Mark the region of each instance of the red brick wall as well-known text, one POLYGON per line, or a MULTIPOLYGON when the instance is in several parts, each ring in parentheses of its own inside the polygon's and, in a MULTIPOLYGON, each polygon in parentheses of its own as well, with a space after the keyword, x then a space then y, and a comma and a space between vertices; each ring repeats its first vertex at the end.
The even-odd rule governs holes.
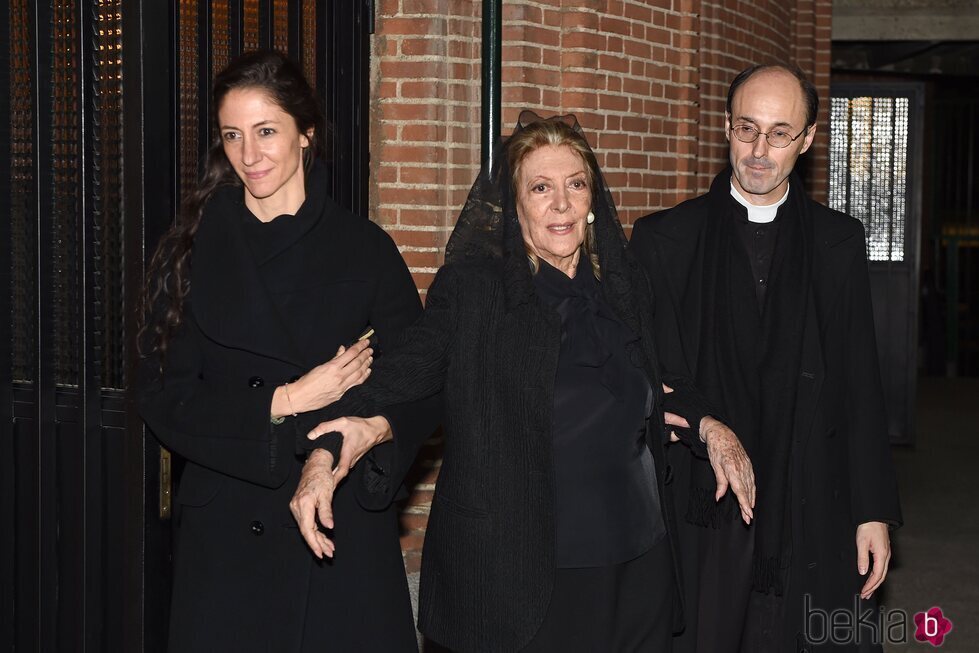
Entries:
POLYGON ((703 1, 691 3, 700 6, 700 55, 699 60, 701 117, 698 156, 699 167, 698 184, 701 192, 706 191, 712 178, 727 161, 727 144, 723 137, 726 96, 730 80, 741 70, 753 63, 796 63, 819 89, 821 106, 818 136, 808 156, 810 169, 809 190, 817 200, 824 200, 827 192, 828 142, 829 65, 830 61, 831 0, 797 0, 786 2, 703 1))
MULTIPOLYGON (((622 220, 629 227, 637 218, 707 190, 710 180, 728 160, 723 128, 727 86, 736 73, 752 63, 796 62, 818 86, 824 110, 828 103, 831 0, 508 0, 504 1, 503 59, 503 133, 509 133, 520 110, 530 108, 542 114, 575 113, 607 174, 622 220)), ((481 0, 380 0, 373 44, 371 134, 372 185, 371 216, 395 237, 423 295, 442 260, 443 247, 479 166, 481 0)), ((416 570, 438 464, 438 440, 428 447, 417 465, 414 491, 405 514, 403 545, 409 570, 416 570)), ((816 144, 809 155, 810 189, 819 200, 826 193, 827 121, 823 110, 816 144)))

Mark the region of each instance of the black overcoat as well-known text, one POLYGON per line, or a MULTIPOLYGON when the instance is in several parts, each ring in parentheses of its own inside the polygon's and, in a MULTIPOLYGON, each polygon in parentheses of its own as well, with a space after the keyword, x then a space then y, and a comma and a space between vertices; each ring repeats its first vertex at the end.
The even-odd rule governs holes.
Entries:
MULTIPOLYGON (((559 315, 536 296, 524 251, 508 252, 502 259, 447 264, 440 269, 428 293, 423 317, 407 331, 399 349, 383 357, 374 368, 370 386, 350 392, 340 404, 368 395, 362 410, 442 392, 445 447, 424 544, 419 605, 419 629, 428 637, 456 651, 517 651, 527 644, 542 623, 550 601, 555 564, 552 434, 553 392, 560 345, 561 327, 559 315)), ((640 328, 640 343, 636 355, 644 357, 644 369, 655 394, 655 406, 646 428, 647 445, 653 456, 664 518, 675 560, 675 524, 669 472, 665 464, 662 377, 682 393, 697 393, 687 381, 660 375, 651 329, 640 328)), ((626 296, 609 291, 611 284, 603 282, 603 293, 621 318, 628 311, 626 296)), ((636 266, 634 279, 644 285, 631 296, 645 305, 650 299, 644 274, 636 266)), ((649 614, 650 619, 671 619, 679 629, 683 613, 676 593, 673 615, 649 614)))
MULTIPOLYGON (((397 510, 389 504, 401 476, 389 468, 396 478, 386 494, 369 493, 360 464, 337 490, 334 502, 336 557, 332 563, 317 562, 300 535, 288 506, 302 469, 304 434, 319 421, 313 412, 270 425, 271 396, 279 385, 332 358, 339 346, 351 343, 369 324, 377 330, 381 345, 392 342, 422 311, 417 291, 395 244, 380 227, 339 207, 327 197, 322 171, 316 168, 307 184, 307 199, 297 216, 282 216, 279 220, 303 219, 305 227, 258 262, 243 233, 241 187, 221 188, 209 203, 194 243, 190 294, 184 306, 183 325, 171 343, 162 377, 155 356, 143 360, 141 414, 162 444, 188 460, 177 490, 174 520, 175 542, 170 638, 170 651, 300 651, 307 619, 326 619, 329 641, 318 643, 318 650, 369 651, 416 650, 415 634, 400 547, 397 510), (315 583, 328 583, 329 592, 313 592, 315 583)), ((437 426, 438 406, 393 407, 387 414, 397 439, 423 440, 437 426)), ((395 446, 389 443, 379 446, 378 455, 395 446)))
MULTIPOLYGON (((805 324, 800 388, 796 406, 790 492, 793 552, 781 651, 795 651, 805 618, 803 596, 809 593, 812 606, 827 609, 852 607, 853 597, 866 579, 856 574, 856 525, 870 521, 901 523, 896 480, 890 450, 876 346, 864 232, 860 221, 808 199, 811 208, 814 236, 811 280, 816 312, 805 324)), ((719 218, 709 215, 707 194, 637 221, 629 248, 648 271, 656 297, 658 334, 666 364, 677 370, 697 370, 701 313, 696 298, 703 280, 703 246, 707 220, 719 218)), ((684 465, 677 464, 678 509, 683 513, 689 479, 680 477, 684 465)), ((802 185, 793 181, 793 192, 802 185)))

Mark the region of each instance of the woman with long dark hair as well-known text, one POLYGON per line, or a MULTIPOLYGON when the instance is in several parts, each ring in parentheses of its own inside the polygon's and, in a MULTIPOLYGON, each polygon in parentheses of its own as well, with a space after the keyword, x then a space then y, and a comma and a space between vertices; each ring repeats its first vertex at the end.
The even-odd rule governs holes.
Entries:
POLYGON ((391 342, 422 312, 417 291, 393 241, 378 226, 339 207, 327 196, 323 120, 315 95, 295 64, 274 51, 244 54, 216 76, 213 92, 213 135, 199 183, 174 226, 163 238, 147 271, 146 317, 141 336, 141 414, 160 441, 188 461, 177 489, 174 516, 175 548, 169 648, 174 651, 408 651, 417 649, 394 509, 391 505, 407 461, 397 459, 392 438, 418 439, 432 431, 438 413, 425 403, 394 408, 370 419, 345 421, 343 432, 312 443, 303 436, 322 420, 322 410, 369 376, 376 341, 391 342), (333 469, 343 437, 379 444, 336 490, 332 505, 298 525, 288 507, 303 469, 333 469), (373 328, 374 337, 357 339, 373 328))

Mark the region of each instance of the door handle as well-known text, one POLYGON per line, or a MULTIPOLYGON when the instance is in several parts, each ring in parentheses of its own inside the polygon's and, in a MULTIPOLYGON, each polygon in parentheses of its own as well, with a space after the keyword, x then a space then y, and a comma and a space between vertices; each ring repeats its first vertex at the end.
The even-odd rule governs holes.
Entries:
POLYGON ((159 472, 159 516, 161 520, 169 520, 171 516, 171 512, 172 504, 171 500, 172 494, 172 455, 165 447, 160 447, 159 472))

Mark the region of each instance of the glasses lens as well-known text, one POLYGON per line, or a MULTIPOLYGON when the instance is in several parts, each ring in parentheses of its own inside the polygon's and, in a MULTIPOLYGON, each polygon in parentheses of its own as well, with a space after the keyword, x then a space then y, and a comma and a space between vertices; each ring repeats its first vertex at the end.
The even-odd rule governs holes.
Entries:
POLYGON ((789 145, 792 141, 792 137, 788 132, 775 130, 769 133, 767 137, 770 145, 777 148, 783 148, 789 145))
POLYGON ((753 142, 758 138, 759 132, 753 127, 745 125, 739 125, 732 128, 737 139, 747 143, 753 142))

